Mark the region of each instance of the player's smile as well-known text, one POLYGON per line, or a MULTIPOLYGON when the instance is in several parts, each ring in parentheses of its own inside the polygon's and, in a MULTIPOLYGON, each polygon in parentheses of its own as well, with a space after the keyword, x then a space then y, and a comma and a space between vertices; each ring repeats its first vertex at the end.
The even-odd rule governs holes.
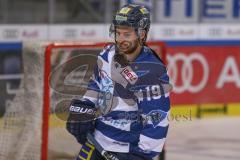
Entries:
POLYGON ((123 51, 123 52, 128 50, 130 47, 131 49, 132 43, 128 41, 121 41, 123 42, 119 42, 118 45, 119 49, 123 51))

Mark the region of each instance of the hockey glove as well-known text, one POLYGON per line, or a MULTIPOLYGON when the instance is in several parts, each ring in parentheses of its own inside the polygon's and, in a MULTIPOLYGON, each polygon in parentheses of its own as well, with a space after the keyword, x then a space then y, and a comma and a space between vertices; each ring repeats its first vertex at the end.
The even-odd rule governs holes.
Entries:
POLYGON ((94 123, 96 108, 95 109, 95 104, 88 100, 79 100, 73 99, 69 108, 69 114, 68 119, 66 125, 66 127, 69 133, 70 133, 76 138, 79 143, 83 144, 85 143, 87 139, 86 136, 87 132, 93 132, 95 128, 95 123, 94 123))

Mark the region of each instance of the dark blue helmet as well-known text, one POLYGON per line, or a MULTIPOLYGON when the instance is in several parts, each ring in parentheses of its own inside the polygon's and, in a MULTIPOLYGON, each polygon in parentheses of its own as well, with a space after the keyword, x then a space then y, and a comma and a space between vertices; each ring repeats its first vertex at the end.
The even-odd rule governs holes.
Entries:
MULTIPOLYGON (((147 8, 143 6, 130 4, 123 6, 115 15, 110 28, 110 34, 115 33, 116 27, 119 26, 127 26, 135 28, 135 29, 138 33, 139 29, 141 30, 145 30, 147 34, 148 33, 150 26, 150 14, 147 8)), ((146 39, 145 37, 145 39, 144 42, 146 39)))

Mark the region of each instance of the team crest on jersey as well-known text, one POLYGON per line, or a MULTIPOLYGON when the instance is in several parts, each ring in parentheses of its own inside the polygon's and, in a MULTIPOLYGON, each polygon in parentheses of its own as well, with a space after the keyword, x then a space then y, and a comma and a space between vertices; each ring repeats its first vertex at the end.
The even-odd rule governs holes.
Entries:
POLYGON ((99 73, 100 73, 99 75, 101 79, 101 83, 99 96, 98 97, 98 101, 97 103, 100 108, 101 112, 104 113, 108 113, 111 108, 111 101, 113 94, 113 85, 114 87, 112 79, 110 78, 104 70, 100 70, 99 73))
POLYGON ((160 122, 164 120, 166 118, 167 114, 168 113, 161 110, 153 110, 147 114, 148 121, 149 119, 152 123, 154 128, 157 127, 158 124, 160 124, 160 122))
POLYGON ((111 79, 104 70, 100 70, 99 73, 99 75, 103 84, 103 86, 108 86, 112 84, 113 84, 111 79))

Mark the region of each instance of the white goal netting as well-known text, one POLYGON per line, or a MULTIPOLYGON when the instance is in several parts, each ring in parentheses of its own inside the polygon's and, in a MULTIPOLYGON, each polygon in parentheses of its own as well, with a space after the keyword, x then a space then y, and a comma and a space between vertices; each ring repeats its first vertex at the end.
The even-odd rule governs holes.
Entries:
POLYGON ((31 160, 40 159, 41 141, 41 132, 43 101, 42 102, 43 89, 42 91, 43 84, 41 80, 43 76, 43 62, 44 56, 43 57, 44 49, 39 46, 35 46, 31 51, 26 47, 24 52, 29 52, 29 54, 23 54, 23 61, 28 63, 24 63, 24 69, 23 78, 20 85, 20 89, 12 102, 9 102, 6 107, 6 111, 4 115, 1 119, 0 140, 1 143, 0 148, 0 159, 26 159, 31 160))
MULTIPOLYGON (((42 127, 43 121, 47 121, 42 116, 44 105, 43 100, 44 92, 44 79, 45 73, 44 62, 46 61, 45 50, 49 43, 24 43, 23 48, 23 55, 22 53, 24 71, 19 90, 13 101, 9 102, 6 107, 6 111, 4 115, 0 120, 0 159, 3 160, 38 160, 43 159, 42 154, 43 151, 42 144, 47 142, 48 150, 48 159, 73 159, 80 149, 80 145, 76 141, 65 129, 65 119, 67 114, 63 108, 56 108, 57 104, 62 100, 70 98, 73 98, 74 95, 63 93, 57 93, 52 89, 50 90, 51 94, 50 102, 45 103, 51 103, 49 111, 49 119, 48 124, 49 132, 47 133, 48 137, 48 141, 44 140, 42 133, 44 132, 42 127)), ((81 45, 72 45, 72 48, 66 47, 54 49, 49 48, 49 52, 57 52, 55 53, 51 53, 51 70, 54 70, 54 67, 58 67, 62 64, 66 62, 70 55, 75 56, 80 53, 81 45)), ((82 70, 77 70, 72 78, 68 76, 68 81, 74 83, 82 74, 82 70)), ((62 75, 57 75, 54 80, 58 80, 62 75)), ((84 53, 87 51, 84 48, 84 53)))

